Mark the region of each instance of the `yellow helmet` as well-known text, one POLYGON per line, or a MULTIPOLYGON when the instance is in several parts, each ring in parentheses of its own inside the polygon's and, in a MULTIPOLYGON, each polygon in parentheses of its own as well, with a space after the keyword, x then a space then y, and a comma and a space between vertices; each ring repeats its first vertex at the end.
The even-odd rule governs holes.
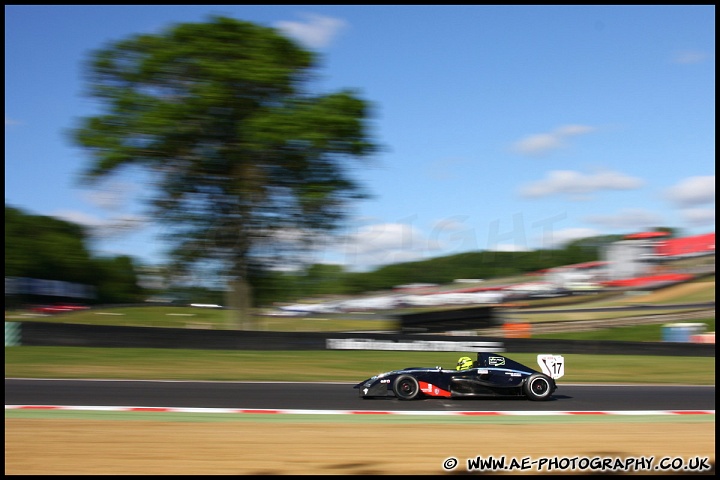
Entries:
POLYGON ((456 370, 465 370, 469 369, 473 367, 473 361, 470 357, 464 356, 458 360, 456 370))

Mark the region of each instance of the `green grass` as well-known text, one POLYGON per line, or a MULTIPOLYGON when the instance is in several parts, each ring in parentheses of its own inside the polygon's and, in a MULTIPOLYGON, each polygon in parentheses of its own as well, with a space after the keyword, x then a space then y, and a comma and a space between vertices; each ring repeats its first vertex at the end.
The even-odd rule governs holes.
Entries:
MULTIPOLYGON (((283 380, 356 382, 380 372, 410 366, 453 366, 462 352, 330 351, 220 351, 164 349, 47 347, 5 347, 5 377, 48 378, 76 378, 259 381, 276 381, 283 380)), ((588 382, 686 384, 715 385, 715 358, 596 355, 566 355, 566 374, 560 382, 588 382)), ((134 307, 93 310, 49 317, 30 317, 21 312, 6 312, 6 321, 40 321, 88 324, 160 327, 229 329, 228 311, 213 309, 174 306, 170 307, 134 307)), ((306 317, 264 317, 254 328, 271 331, 314 331, 318 332, 396 330, 395 321, 366 319, 354 320, 306 317)), ((534 335, 534 338, 577 340, 662 341, 662 324, 605 329, 596 331, 534 335)), ((665 295, 665 302, 714 301, 714 276, 697 282, 708 283, 690 295, 665 295)), ((632 295, 613 298, 587 299, 582 306, 627 305, 636 299, 632 295)), ((535 355, 508 352, 508 356, 532 367, 536 365, 535 355)), ((705 323, 708 331, 715 331, 715 317, 694 321, 705 323)), ((528 315, 526 320, 543 321, 542 315, 528 315)), ((618 313, 604 312, 605 318, 617 318, 618 313)), ((558 320, 558 314, 549 314, 549 318, 558 320)), ((562 354, 564 352, 535 352, 562 354)))
MULTIPOLYGON (((440 366, 452 368, 461 352, 353 351, 221 351, 166 349, 52 347, 5 347, 5 376, 16 378, 113 379, 168 380, 259 381, 289 381, 358 382, 376 373, 411 366, 440 366)), ((567 354, 565 358, 566 374, 559 383, 590 382, 615 383, 643 383, 715 385, 715 357, 677 357, 567 354)), ((536 354, 506 352, 506 355, 531 367, 537 367, 536 354)), ((536 352, 561 354, 563 352, 536 352)))
MULTIPOLYGON (((6 313, 5 321, 36 321, 54 323, 69 323, 91 325, 136 326, 162 328, 175 328, 232 329, 230 310, 176 306, 149 306, 141 307, 95 308, 87 311, 65 313, 52 316, 39 316, 17 311, 6 313)), ((389 320, 377 320, 370 318, 350 320, 308 316, 302 317, 258 316, 252 330, 294 332, 298 331, 319 332, 393 330, 397 329, 397 322, 389 320)))

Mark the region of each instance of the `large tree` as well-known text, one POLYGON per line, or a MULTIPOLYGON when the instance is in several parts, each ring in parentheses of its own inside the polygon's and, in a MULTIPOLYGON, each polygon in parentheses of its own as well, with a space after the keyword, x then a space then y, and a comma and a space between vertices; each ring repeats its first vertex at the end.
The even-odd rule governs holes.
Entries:
POLYGON ((152 174, 153 190, 149 203, 152 216, 167 227, 173 260, 187 271, 193 265, 209 261, 221 266, 229 281, 236 328, 249 319, 252 277, 280 259, 287 244, 281 239, 306 239, 339 227, 346 215, 348 202, 364 197, 364 191, 351 174, 352 162, 367 157, 377 149, 369 137, 368 103, 351 90, 323 94, 311 91, 316 55, 270 28, 224 17, 210 17, 206 23, 175 24, 159 34, 137 35, 92 52, 88 68, 88 92, 105 107, 100 115, 85 117, 71 133, 76 143, 89 151, 92 160, 82 178, 93 183, 128 165, 145 167, 152 174))

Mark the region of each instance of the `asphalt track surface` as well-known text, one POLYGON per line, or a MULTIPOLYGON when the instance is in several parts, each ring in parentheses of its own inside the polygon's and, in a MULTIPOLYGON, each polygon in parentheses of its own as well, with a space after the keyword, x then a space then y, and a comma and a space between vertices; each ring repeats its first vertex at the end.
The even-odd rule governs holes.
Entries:
POLYGON ((273 409, 381 411, 582 411, 640 411, 715 410, 715 386, 645 385, 614 385, 558 384, 558 389, 551 400, 538 402, 520 398, 446 399, 437 397, 403 402, 393 397, 370 399, 362 399, 350 383, 210 382, 20 379, 5 378, 5 405, 119 406, 190 408, 273 409))

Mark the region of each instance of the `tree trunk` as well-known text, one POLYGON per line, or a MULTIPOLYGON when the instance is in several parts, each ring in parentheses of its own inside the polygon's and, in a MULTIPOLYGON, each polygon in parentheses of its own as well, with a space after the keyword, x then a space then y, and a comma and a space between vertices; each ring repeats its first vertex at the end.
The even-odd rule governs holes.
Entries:
POLYGON ((256 327, 252 310, 252 286, 243 278, 237 278, 229 280, 229 287, 226 296, 226 305, 228 308, 228 328, 238 330, 252 330, 256 327))

